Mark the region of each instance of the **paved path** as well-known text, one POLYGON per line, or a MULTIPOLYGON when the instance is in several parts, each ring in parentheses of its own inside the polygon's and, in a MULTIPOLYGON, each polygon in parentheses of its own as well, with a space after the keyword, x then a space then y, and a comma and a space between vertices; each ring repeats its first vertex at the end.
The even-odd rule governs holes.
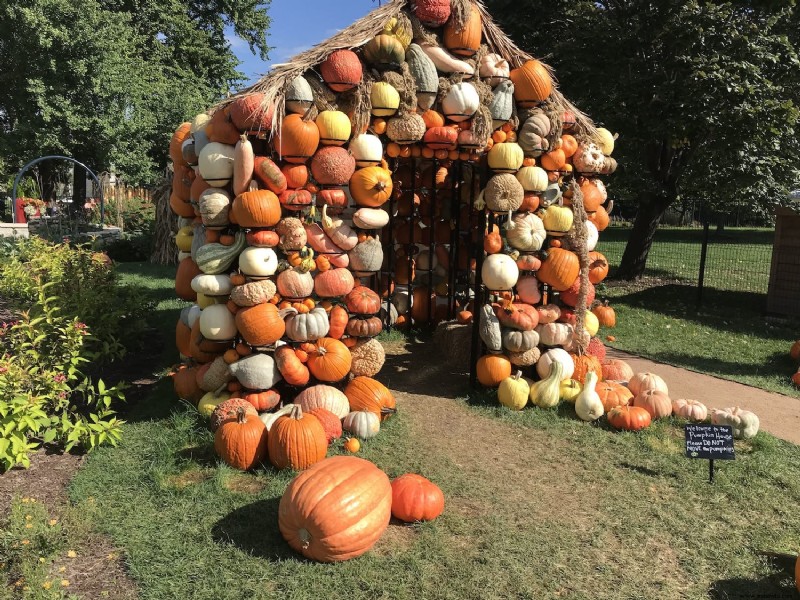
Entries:
POLYGON ((710 408, 721 408, 736 406, 749 410, 758 415, 761 428, 778 437, 800 445, 800 399, 766 391, 753 387, 653 361, 608 348, 607 356, 624 360, 629 363, 635 372, 649 371, 659 375, 668 383, 670 398, 689 398, 701 401, 710 408))

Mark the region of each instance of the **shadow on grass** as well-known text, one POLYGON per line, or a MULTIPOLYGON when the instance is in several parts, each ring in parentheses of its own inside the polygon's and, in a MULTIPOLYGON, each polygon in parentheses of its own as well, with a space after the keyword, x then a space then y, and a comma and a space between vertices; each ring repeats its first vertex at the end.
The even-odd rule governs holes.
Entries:
POLYGON ((654 360, 672 365, 683 366, 699 372, 712 374, 749 376, 782 375, 792 372, 793 363, 787 353, 775 352, 763 363, 753 364, 741 362, 726 361, 722 358, 699 356, 687 353, 668 351, 655 351, 647 354, 654 360))
POLYGON ((226 545, 231 545, 253 556, 274 561, 290 559, 305 561, 301 556, 293 552, 281 535, 278 525, 278 509, 281 497, 275 497, 246 505, 235 510, 217 522, 212 528, 212 538, 217 544, 226 545))
POLYGON ((779 573, 772 576, 758 580, 751 580, 739 578, 716 581, 709 590, 708 596, 712 600, 794 600, 798 599, 798 593, 791 584, 787 574, 779 573))

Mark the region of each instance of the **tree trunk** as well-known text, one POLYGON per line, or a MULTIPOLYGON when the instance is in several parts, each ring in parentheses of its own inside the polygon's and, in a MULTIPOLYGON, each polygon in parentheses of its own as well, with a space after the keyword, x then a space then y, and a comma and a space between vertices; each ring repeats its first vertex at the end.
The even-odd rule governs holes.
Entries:
POLYGON ((73 183, 72 204, 71 209, 74 215, 82 214, 86 200, 87 187, 86 182, 87 172, 81 167, 75 165, 73 169, 73 183))
POLYGON ((631 280, 640 278, 644 273, 649 252, 651 248, 655 233, 662 217, 671 202, 667 197, 660 197, 653 194, 643 194, 641 198, 638 212, 619 267, 613 277, 614 279, 631 280))
POLYGON ((153 251, 150 257, 150 262, 154 264, 167 265, 173 265, 177 263, 177 249, 175 245, 174 237, 177 227, 177 220, 169 205, 169 199, 171 191, 171 183, 166 179, 153 191, 152 200, 156 208, 156 219, 153 251))

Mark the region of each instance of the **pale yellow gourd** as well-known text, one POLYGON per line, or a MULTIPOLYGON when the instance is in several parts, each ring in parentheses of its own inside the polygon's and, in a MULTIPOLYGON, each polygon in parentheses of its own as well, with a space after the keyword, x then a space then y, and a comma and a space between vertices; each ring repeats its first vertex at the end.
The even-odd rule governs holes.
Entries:
POLYGON ((502 380, 498 389, 498 397, 500 404, 514 410, 522 410, 528 402, 530 391, 529 385, 525 379, 521 377, 522 371, 517 371, 515 375, 502 380))
POLYGON ((217 405, 229 399, 231 394, 226 391, 218 393, 214 392, 208 392, 199 401, 197 409, 200 414, 205 418, 209 418, 217 405))
POLYGON ((566 402, 575 403, 578 396, 582 391, 582 387, 581 383, 573 379, 565 379, 560 384, 560 396, 561 400, 566 402))
POLYGON ((560 398, 560 383, 563 378, 564 372, 564 367, 559 361, 555 361, 551 366, 549 375, 545 378, 535 383, 531 386, 529 397, 531 402, 535 405, 541 408, 554 408, 559 404, 560 398))
POLYGON ((596 373, 589 371, 586 376, 583 389, 576 399, 575 404, 575 409, 579 418, 585 421, 593 421, 601 417, 605 411, 601 400, 595 389, 598 379, 596 373))

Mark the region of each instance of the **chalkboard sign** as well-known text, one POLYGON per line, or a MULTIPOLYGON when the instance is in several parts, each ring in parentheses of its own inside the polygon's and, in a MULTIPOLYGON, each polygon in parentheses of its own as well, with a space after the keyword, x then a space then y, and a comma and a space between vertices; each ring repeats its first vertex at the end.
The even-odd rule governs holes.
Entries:
POLYGON ((734 460, 734 441, 732 428, 728 426, 707 424, 687 424, 685 429, 686 457, 716 460, 734 460))

